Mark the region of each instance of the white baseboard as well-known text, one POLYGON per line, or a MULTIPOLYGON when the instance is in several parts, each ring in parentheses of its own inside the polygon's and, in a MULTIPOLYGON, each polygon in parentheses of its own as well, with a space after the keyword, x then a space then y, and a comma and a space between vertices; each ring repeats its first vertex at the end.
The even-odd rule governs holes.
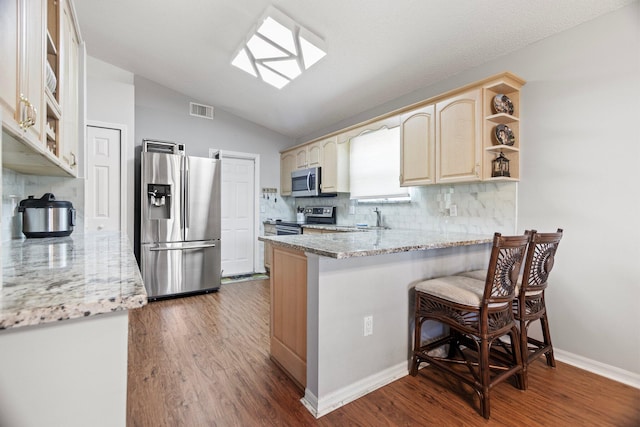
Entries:
POLYGON ((640 375, 632 372, 628 371, 590 359, 568 352, 554 348, 554 355, 557 360, 579 368, 622 383, 640 389, 640 375))
POLYGON ((408 375, 408 362, 405 361, 397 365, 363 379, 355 383, 341 389, 335 391, 318 400, 317 396, 313 395, 307 388, 305 391, 305 395, 300 401, 317 419, 359 398, 404 376, 408 375))
MULTIPOLYGON (((319 400, 316 396, 307 389, 301 402, 314 417, 319 418, 355 400, 408 374, 408 362, 403 362, 395 366, 331 393, 319 400)), ((578 355, 554 348, 554 354, 557 360, 627 385, 640 389, 640 375, 578 355)))

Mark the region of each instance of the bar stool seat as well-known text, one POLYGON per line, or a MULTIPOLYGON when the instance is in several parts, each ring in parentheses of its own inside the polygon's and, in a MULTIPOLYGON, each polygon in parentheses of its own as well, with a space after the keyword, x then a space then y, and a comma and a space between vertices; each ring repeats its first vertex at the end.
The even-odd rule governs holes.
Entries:
POLYGON ((432 279, 418 283, 415 287, 416 291, 424 292, 452 302, 478 308, 481 304, 484 291, 484 281, 480 281, 473 278, 461 276, 446 276, 432 279))

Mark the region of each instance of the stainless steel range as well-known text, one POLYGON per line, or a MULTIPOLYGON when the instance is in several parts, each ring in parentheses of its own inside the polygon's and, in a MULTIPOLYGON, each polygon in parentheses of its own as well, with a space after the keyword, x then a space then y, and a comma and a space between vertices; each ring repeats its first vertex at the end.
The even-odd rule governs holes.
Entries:
MULTIPOLYGON (((304 211, 305 220, 304 224, 325 224, 332 225, 336 224, 336 207, 330 206, 325 206, 323 207, 317 206, 305 207, 303 213, 304 211)), ((293 222, 276 222, 276 229, 277 235, 288 235, 303 234, 302 224, 300 224, 293 222)))

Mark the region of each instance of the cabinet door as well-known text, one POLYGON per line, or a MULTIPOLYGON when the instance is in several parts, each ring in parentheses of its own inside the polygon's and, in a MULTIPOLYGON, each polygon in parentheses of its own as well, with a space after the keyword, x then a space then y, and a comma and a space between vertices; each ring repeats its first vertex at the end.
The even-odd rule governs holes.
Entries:
POLYGON ((272 251, 272 247, 271 243, 267 242, 264 242, 264 266, 267 271, 270 271, 271 267, 272 251))
POLYGON ((320 141, 315 143, 311 144, 307 147, 308 161, 308 167, 323 167, 323 154, 322 147, 320 141))
POLYGON ((482 117, 481 90, 477 89, 451 98, 436 104, 436 179, 438 183, 476 181, 481 179, 481 133, 482 117))
POLYGON ((0 0, 0 52, 2 52, 2 59, 0 63, 0 108, 2 108, 4 120, 8 122, 16 117, 18 95, 17 84, 18 50, 18 0, 0 0))
POLYGON ((35 109, 33 117, 35 122, 27 128, 25 137, 35 144, 42 140, 44 95, 44 30, 45 26, 44 19, 44 3, 40 0, 21 0, 19 4, 19 18, 18 22, 19 36, 18 92, 28 101, 22 101, 16 118, 18 122, 25 119, 27 115, 28 103, 35 109))
POLYGON ((326 193, 349 192, 349 144, 348 140, 339 141, 337 135, 321 142, 323 155, 322 182, 322 191, 326 193))
POLYGON ((401 151, 400 164, 400 186, 426 185, 435 183, 435 105, 429 105, 401 115, 400 122, 401 151))
POLYGON ((328 193, 337 191, 338 184, 337 167, 338 160, 337 141, 337 137, 333 137, 326 140, 321 141, 324 160, 322 171, 322 191, 328 193))
POLYGON ((303 169, 308 167, 308 153, 307 148, 306 146, 298 148, 295 155, 296 156, 296 160, 295 165, 297 169, 303 169))
POLYGON ((62 92, 61 99, 63 114, 63 119, 61 145, 61 154, 63 162, 73 169, 77 168, 77 159, 79 132, 78 130, 79 104, 78 88, 79 84, 79 43, 72 14, 68 2, 64 2, 62 10, 62 18, 61 43, 62 67, 60 89, 62 92))
POLYGON ((271 271, 271 307, 270 354, 291 376, 303 389, 306 385, 307 325, 307 261, 304 252, 287 249, 278 246, 272 248, 271 271))
POLYGON ((291 195, 292 190, 291 181, 291 173, 296 167, 296 158, 295 153, 291 152, 286 152, 281 154, 280 167, 281 174, 280 175, 280 192, 282 196, 287 196, 291 195))

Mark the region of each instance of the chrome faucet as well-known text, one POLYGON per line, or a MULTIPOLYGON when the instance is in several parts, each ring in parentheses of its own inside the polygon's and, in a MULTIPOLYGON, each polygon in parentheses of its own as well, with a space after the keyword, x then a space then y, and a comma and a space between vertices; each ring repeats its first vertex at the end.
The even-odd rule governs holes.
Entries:
POLYGON ((374 211, 376 214, 376 226, 378 227, 382 227, 381 212, 378 208, 377 206, 374 210, 374 211))

